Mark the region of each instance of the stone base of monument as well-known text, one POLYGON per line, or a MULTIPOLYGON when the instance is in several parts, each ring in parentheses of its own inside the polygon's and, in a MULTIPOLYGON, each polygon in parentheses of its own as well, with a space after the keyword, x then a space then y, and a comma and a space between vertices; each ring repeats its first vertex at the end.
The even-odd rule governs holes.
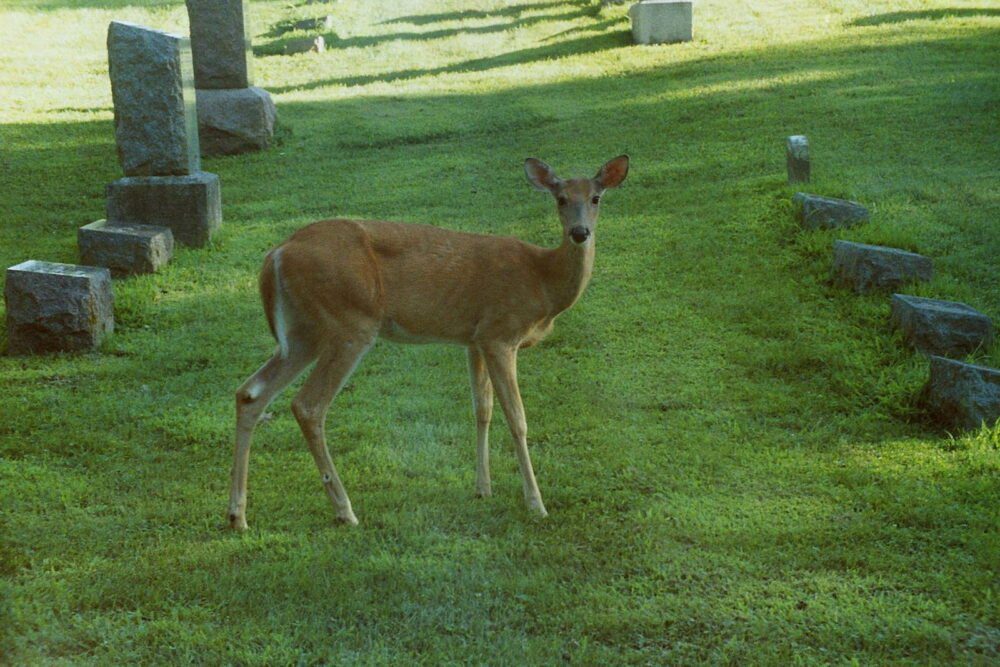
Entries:
POLYGON ((799 208, 798 213, 801 226, 807 230, 845 228, 867 222, 871 218, 868 209, 859 203, 851 201, 814 195, 800 192, 793 195, 793 201, 799 208))
POLYGON ((991 426, 1000 419, 1000 370, 968 364, 936 356, 930 356, 930 377, 922 392, 920 401, 939 423, 947 427, 963 429, 975 429, 984 424, 991 426))
POLYGON ((692 2, 677 0, 643 0, 629 8, 633 38, 636 43, 645 44, 676 43, 692 40, 692 2))
POLYGON ((921 352, 952 357, 960 357, 989 346, 993 339, 993 328, 991 320, 985 315, 965 304, 900 294, 893 294, 891 305, 891 319, 894 326, 900 330, 908 343, 921 352))
POLYGON ((834 242, 833 282, 838 286, 851 288, 859 294, 865 294, 875 291, 897 289, 907 284, 918 281, 929 281, 932 277, 932 263, 930 259, 922 255, 893 248, 863 244, 839 240, 834 242))
POLYGON ((53 263, 30 260, 7 269, 5 286, 6 318, 8 340, 7 353, 11 355, 21 355, 65 351, 82 351, 95 349, 114 328, 113 297, 110 272, 105 268, 53 263))
POLYGON ((116 180, 107 186, 107 221, 113 224, 125 223, 162 226, 171 229, 175 241, 188 246, 201 247, 208 243, 212 234, 222 222, 219 176, 205 171, 185 176, 167 176, 127 177, 116 180))
POLYGON ((238 89, 220 89, 216 90, 200 89, 196 91, 200 144, 202 155, 226 155, 266 149, 273 139, 276 110, 273 100, 267 91, 257 87, 238 89))
POLYGON ((107 267, 115 277, 155 272, 162 266, 168 263, 172 256, 174 244, 172 232, 169 228, 158 226, 122 223, 118 224, 109 224, 103 219, 78 228, 78 245, 81 261, 84 265, 107 267))

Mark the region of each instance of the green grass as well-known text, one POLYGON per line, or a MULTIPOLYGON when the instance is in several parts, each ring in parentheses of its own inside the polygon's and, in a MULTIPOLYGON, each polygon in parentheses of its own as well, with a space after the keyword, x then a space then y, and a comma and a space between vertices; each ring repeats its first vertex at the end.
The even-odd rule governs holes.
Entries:
MULTIPOLYGON (((326 6, 254 2, 258 84, 273 92, 281 115, 280 144, 265 153, 203 161, 222 180, 225 227, 207 250, 185 250, 159 275, 116 281, 116 332, 101 354, 0 359, 0 661, 10 663, 230 662, 243 664, 382 663, 602 664, 995 663, 1000 657, 1000 427, 953 437, 929 424, 914 402, 928 366, 890 331, 886 295, 858 297, 828 285, 834 238, 898 245, 934 257, 936 277, 913 293, 967 302, 1000 321, 1000 79, 1000 5, 986 0, 700 0, 693 43, 661 47, 631 46, 625 7, 576 0, 341 2, 326 6), (464 358, 457 347, 376 345, 330 412, 330 446, 362 525, 336 529, 314 465, 288 409, 291 391, 277 399, 252 451, 248 534, 224 532, 235 389, 273 348, 255 293, 256 272, 264 252, 301 225, 331 215, 397 219, 556 243, 559 229, 551 202, 525 184, 520 161, 534 154, 568 175, 591 174, 605 160, 625 151, 634 159, 627 184, 605 197, 594 282, 545 343, 520 355, 532 456, 550 517, 540 522, 527 516, 503 418, 494 420, 494 498, 474 499, 474 432, 464 358), (872 224, 846 232, 802 233, 793 221, 784 171, 784 136, 809 135, 816 193, 858 199, 873 209, 872 224), (334 14, 325 54, 278 56, 288 20, 334 14)), ((74 262, 76 227, 103 216, 103 185, 118 177, 104 39, 112 18, 186 31, 183 3, 116 0, 6 0, 0 14, 0 266, 34 259, 74 262)), ((999 345, 973 359, 1000 366, 999 345)))

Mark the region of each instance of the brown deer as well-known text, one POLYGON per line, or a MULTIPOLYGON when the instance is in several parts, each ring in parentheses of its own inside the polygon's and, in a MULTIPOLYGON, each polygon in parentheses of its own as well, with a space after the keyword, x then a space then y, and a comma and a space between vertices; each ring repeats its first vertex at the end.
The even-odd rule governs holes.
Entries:
POLYGON ((236 439, 228 517, 231 528, 245 529, 248 463, 252 432, 268 404, 312 362, 316 365, 291 404, 339 521, 358 523, 326 445, 324 427, 327 408, 378 336, 407 343, 444 342, 467 346, 477 433, 477 491, 479 496, 491 496, 488 437, 495 388, 514 441, 528 508, 541 516, 547 515, 534 475, 526 441, 526 420, 517 382, 516 360, 519 348, 534 345, 552 330, 554 319, 577 301, 590 279, 594 260, 594 232, 602 193, 621 184, 628 172, 629 159, 624 155, 607 162, 593 178, 561 180, 547 164, 530 157, 524 164, 529 182, 554 196, 563 230, 561 245, 549 250, 511 238, 457 232, 424 225, 374 221, 331 220, 314 223, 298 231, 266 256, 260 275, 260 291, 268 323, 279 345, 271 358, 236 391, 236 439))

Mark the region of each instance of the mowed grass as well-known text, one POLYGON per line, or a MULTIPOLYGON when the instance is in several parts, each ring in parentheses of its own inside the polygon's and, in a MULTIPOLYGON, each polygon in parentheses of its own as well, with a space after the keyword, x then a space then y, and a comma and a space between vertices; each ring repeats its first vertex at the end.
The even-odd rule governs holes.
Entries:
MULTIPOLYGON (((100 354, 0 359, 0 661, 7 663, 157 663, 808 664, 995 664, 1000 658, 1000 428, 950 435, 930 423, 915 401, 928 367, 889 330, 887 295, 859 297, 828 285, 833 239, 893 244, 934 257, 936 277, 912 293, 964 301, 1000 321, 1000 80, 1000 3, 951 0, 700 0, 693 43, 655 47, 632 46, 624 7, 580 1, 401 0, 389 3, 341 1, 333 4, 254 2, 257 83, 274 93, 281 120, 278 145, 264 153, 203 161, 222 181, 225 226, 206 250, 182 249, 161 274, 115 282, 117 330, 100 354), (398 219, 557 244, 559 229, 551 200, 526 185, 520 162, 533 154, 567 175, 587 175, 622 151, 634 160, 627 184, 604 199, 593 284, 545 343, 521 354, 520 372, 533 458, 550 517, 535 521, 525 511, 509 437, 499 409, 492 429, 494 498, 474 498, 474 428, 463 351, 456 347, 376 345, 333 406, 327 423, 331 449, 362 524, 336 528, 317 472, 288 408, 294 387, 275 402, 252 450, 247 534, 223 530, 231 459, 234 390, 274 349, 256 295, 256 272, 265 251, 309 221, 336 216, 398 219), (801 233, 793 220, 784 170, 784 137, 800 132, 811 139, 815 193, 857 199, 873 209, 872 224, 844 232, 801 233), (280 56, 289 21, 331 13, 336 19, 324 54, 280 56)), ((7 0, 0 15, 0 267, 34 259, 74 262, 76 227, 103 216, 103 185, 118 177, 104 39, 113 18, 186 32, 184 3, 115 0, 7 0)), ((973 360, 1000 366, 997 346, 973 360)))

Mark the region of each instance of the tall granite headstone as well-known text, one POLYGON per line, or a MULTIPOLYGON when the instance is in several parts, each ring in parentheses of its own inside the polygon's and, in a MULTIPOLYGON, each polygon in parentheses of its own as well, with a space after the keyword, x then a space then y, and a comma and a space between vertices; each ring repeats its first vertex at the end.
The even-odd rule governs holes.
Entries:
POLYGON ((109 70, 114 104, 115 131, 119 157, 126 176, 107 186, 107 225, 157 225, 169 228, 177 242, 194 246, 204 245, 221 222, 221 202, 218 176, 200 170, 200 154, 193 86, 194 74, 189 43, 186 38, 132 24, 114 21, 108 29, 109 70))
POLYGON ((197 90, 197 117, 202 153, 206 155, 223 155, 266 149, 272 141, 277 110, 268 92, 253 85, 252 56, 247 3, 243 0, 186 0, 190 26, 195 85, 197 90))

